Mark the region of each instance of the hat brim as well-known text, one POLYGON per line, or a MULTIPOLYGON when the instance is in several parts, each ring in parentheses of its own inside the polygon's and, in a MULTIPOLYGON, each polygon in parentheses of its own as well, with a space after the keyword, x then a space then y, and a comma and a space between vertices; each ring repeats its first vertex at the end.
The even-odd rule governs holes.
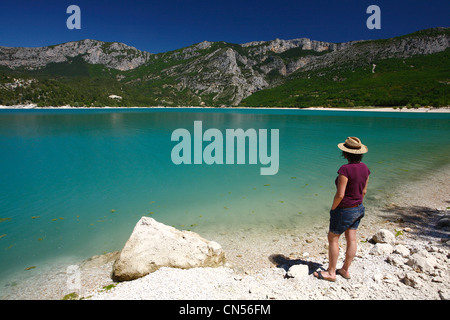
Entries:
POLYGON ((360 149, 351 149, 344 146, 345 143, 339 143, 337 147, 343 151, 354 154, 363 154, 368 152, 368 147, 362 144, 360 149))

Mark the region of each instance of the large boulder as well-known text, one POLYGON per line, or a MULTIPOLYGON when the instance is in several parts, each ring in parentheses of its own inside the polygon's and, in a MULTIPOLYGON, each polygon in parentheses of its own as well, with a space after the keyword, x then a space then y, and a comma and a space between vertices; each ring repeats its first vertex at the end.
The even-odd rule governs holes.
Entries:
POLYGON ((388 230, 384 229, 380 229, 374 236, 373 234, 372 240, 376 243, 388 243, 386 244, 394 245, 395 243, 395 235, 391 232, 388 230))
POLYGON ((198 267, 216 267, 222 265, 225 261, 225 254, 220 245, 213 241, 208 241, 197 234, 189 231, 180 231, 172 227, 160 223, 149 217, 142 217, 136 225, 131 235, 114 264, 113 269, 113 279, 119 281, 126 281, 136 279, 142 277, 163 267, 183 268, 184 269, 198 267))

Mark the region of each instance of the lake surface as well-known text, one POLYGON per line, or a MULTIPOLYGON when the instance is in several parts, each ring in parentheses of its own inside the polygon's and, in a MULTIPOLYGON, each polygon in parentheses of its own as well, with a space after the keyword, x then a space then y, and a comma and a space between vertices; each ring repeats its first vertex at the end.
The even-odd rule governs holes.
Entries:
POLYGON ((26 273, 25 268, 35 267, 36 273, 42 265, 61 260, 76 262, 94 255, 121 249, 141 216, 146 215, 166 224, 200 233, 217 230, 254 228, 263 231, 271 228, 288 229, 294 226, 308 228, 320 219, 326 221, 335 190, 334 180, 338 169, 345 161, 336 145, 349 136, 357 136, 370 148, 363 160, 372 171, 367 202, 375 203, 404 181, 417 178, 450 162, 450 114, 426 113, 331 111, 264 109, 162 109, 32 110, 0 110, 0 279, 13 273, 26 273), (226 129, 279 129, 279 169, 277 175, 260 175, 261 164, 175 165, 171 159, 171 150, 178 143, 171 140, 172 131, 182 127, 193 133, 194 121, 202 121, 203 129, 216 128, 225 134, 226 129))

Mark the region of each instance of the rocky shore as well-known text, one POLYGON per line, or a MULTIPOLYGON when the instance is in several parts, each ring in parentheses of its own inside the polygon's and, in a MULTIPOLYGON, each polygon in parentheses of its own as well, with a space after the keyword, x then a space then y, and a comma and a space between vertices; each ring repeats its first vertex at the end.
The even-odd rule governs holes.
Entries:
MULTIPOLYGON (((405 185, 389 198, 378 201, 379 206, 367 206, 366 216, 363 220, 358 231, 358 247, 357 254, 350 270, 352 278, 348 279, 338 276, 336 282, 320 281, 311 274, 315 271, 327 268, 327 221, 320 222, 310 230, 274 230, 262 233, 257 230, 244 230, 226 231, 201 235, 219 243, 226 254, 226 263, 219 267, 208 267, 185 269, 163 267, 145 276, 132 281, 114 282, 111 277, 114 262, 120 253, 116 252, 94 257, 77 265, 80 271, 81 281, 79 288, 75 290, 69 286, 67 267, 52 270, 52 275, 31 278, 8 288, 2 299, 46 299, 81 298, 94 300, 135 299, 277 299, 334 300, 353 299, 446 300, 450 299, 450 274, 449 270, 450 244, 450 198, 450 166, 432 175, 405 185)), ((338 268, 343 261, 345 249, 345 238, 340 239, 340 256, 338 268)))

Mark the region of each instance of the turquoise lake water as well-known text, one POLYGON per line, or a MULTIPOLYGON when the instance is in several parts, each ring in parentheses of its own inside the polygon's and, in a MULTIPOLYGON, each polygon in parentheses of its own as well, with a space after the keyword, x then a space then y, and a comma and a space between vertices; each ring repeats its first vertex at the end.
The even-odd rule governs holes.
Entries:
POLYGON ((48 110, 0 110, 0 278, 33 266, 39 267, 49 261, 64 259, 78 261, 94 255, 121 249, 141 216, 146 215, 174 227, 198 232, 245 228, 290 228, 294 225, 307 227, 327 217, 335 190, 334 181, 338 168, 345 163, 336 145, 349 136, 357 136, 370 148, 363 160, 372 172, 368 194, 381 198, 403 181, 416 178, 428 170, 433 170, 450 163, 450 114, 426 113, 351 112, 344 111, 217 109, 130 109, 48 110), (171 159, 171 150, 178 143, 171 141, 171 133, 178 128, 184 128, 193 133, 193 121, 202 121, 203 129, 216 128, 225 133, 225 129, 279 129, 279 172, 275 175, 260 175, 261 164, 221 165, 175 165, 171 159))

